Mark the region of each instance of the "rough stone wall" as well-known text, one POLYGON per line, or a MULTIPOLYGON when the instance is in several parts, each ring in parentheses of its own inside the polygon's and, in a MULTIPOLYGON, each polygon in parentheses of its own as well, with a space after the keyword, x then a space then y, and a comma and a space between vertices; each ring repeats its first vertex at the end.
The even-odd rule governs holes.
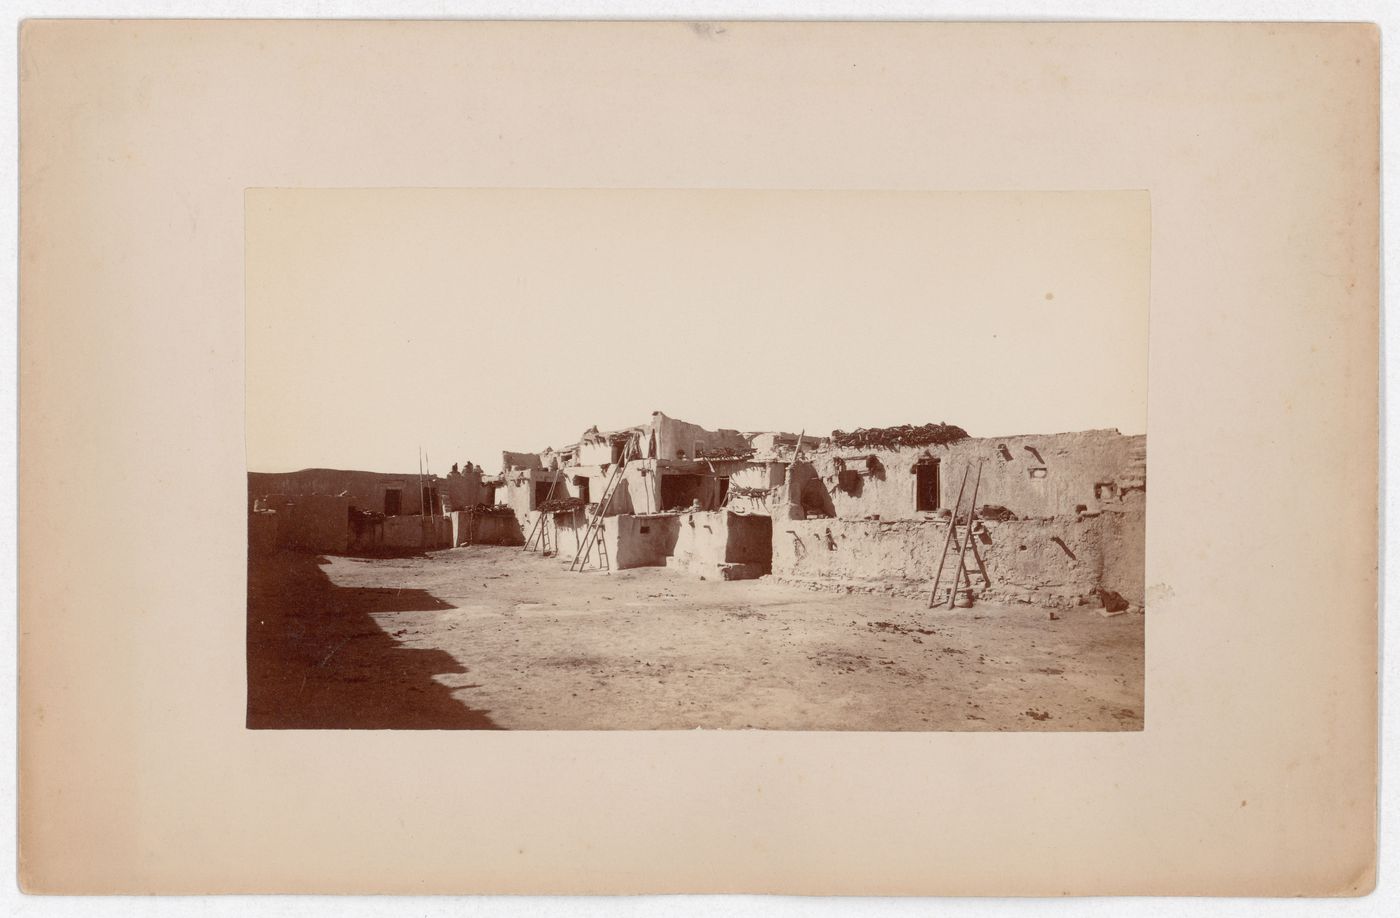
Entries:
POLYGON ((1104 511, 1099 518, 1103 539, 1104 568, 1102 574, 1102 587, 1117 592, 1132 602, 1145 607, 1146 513, 1145 493, 1132 494, 1117 507, 1104 511))

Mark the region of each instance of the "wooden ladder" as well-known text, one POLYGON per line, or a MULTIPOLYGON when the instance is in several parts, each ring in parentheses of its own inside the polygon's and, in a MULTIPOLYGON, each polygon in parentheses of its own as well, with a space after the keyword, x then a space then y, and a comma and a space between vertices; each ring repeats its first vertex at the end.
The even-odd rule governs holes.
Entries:
MULTIPOLYGON (((539 510, 537 518, 525 545, 526 551, 540 550, 543 557, 548 557, 553 553, 547 524, 545 519, 549 511, 539 510)), ((556 472, 546 497, 545 504, 552 500, 558 484, 563 475, 561 470, 556 472)))
POLYGON ((940 603, 940 588, 948 558, 950 546, 956 553, 957 559, 953 566, 952 583, 947 588, 947 608, 954 608, 959 593, 971 593, 975 588, 985 590, 990 584, 990 579, 983 561, 975 544, 976 502, 979 490, 982 467, 979 461, 971 501, 961 537, 958 532, 959 522, 958 518, 969 469, 965 469, 957 500, 950 519, 948 531, 929 599, 929 608, 933 608, 940 603), (966 557, 970 548, 977 566, 972 570, 968 570, 966 557), (972 579, 974 574, 981 578, 981 584, 974 584, 972 579), (966 586, 960 586, 965 580, 966 586))
POLYGON ((575 557, 571 563, 569 570, 583 572, 596 542, 600 561, 600 569, 610 572, 610 563, 607 553, 605 541, 601 536, 605 516, 612 499, 624 477, 625 469, 633 453, 633 444, 630 437, 621 457, 614 467, 605 486, 604 491, 589 518, 582 540, 575 557))

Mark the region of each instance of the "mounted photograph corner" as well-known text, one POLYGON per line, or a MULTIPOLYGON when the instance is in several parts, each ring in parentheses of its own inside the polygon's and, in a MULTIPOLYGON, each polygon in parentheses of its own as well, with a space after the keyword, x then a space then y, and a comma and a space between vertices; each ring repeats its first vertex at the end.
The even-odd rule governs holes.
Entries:
POLYGON ((247 192, 248 728, 330 729, 1116 731, 1143 729, 1147 453, 1146 369, 1150 216, 1144 192, 875 192, 387 189, 247 192))

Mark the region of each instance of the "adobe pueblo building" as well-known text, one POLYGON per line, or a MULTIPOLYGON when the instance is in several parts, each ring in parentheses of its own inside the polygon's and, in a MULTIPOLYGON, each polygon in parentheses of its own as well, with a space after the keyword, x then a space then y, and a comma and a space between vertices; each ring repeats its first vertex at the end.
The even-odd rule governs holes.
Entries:
POLYGON ((643 425, 605 433, 591 427, 576 443, 535 452, 504 452, 496 499, 514 512, 527 547, 566 559, 576 571, 663 565, 692 576, 728 580, 766 576, 815 588, 933 595, 935 583, 985 598, 1054 607, 1098 601, 1115 610, 1143 603, 1145 543, 1145 438, 1107 429, 1036 436, 971 438, 960 428, 942 424, 840 432, 821 438, 801 434, 707 429, 656 413, 643 425))
POLYGON ((480 468, 468 463, 444 476, 425 473, 395 474, 353 470, 309 469, 285 473, 249 472, 249 549, 253 555, 281 548, 333 554, 420 551, 476 542, 521 545, 518 524, 508 510, 495 508, 495 479, 488 480, 480 468))

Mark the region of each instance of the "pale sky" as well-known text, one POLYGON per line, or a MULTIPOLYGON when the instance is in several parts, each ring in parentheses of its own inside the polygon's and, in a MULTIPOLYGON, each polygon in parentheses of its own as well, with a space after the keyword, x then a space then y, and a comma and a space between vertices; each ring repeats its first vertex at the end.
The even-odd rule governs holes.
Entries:
POLYGON ((653 410, 710 428, 810 432, 943 421, 982 437, 1114 427, 1128 434, 1145 432, 1150 223, 1146 192, 888 192, 400 189, 254 190, 247 192, 247 456, 252 471, 321 467, 414 472, 421 444, 438 474, 467 459, 496 472, 502 449, 531 451, 572 442, 591 424, 607 430, 645 422, 653 410))

